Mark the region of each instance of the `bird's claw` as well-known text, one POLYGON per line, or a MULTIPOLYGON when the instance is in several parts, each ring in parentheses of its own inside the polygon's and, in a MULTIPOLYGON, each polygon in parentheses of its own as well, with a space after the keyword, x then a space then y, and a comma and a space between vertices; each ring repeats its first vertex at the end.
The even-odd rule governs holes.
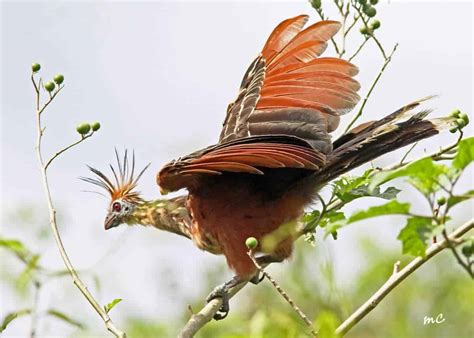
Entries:
POLYGON ((257 285, 261 282, 262 282, 265 277, 265 275, 263 273, 257 272, 257 274, 250 279, 250 282, 253 284, 257 285))
POLYGON ((229 288, 228 283, 224 283, 224 284, 218 286, 207 296, 206 301, 208 303, 214 299, 219 298, 223 299, 222 300, 222 304, 218 311, 213 317, 216 320, 221 320, 225 318, 228 314, 230 309, 229 302, 229 288))

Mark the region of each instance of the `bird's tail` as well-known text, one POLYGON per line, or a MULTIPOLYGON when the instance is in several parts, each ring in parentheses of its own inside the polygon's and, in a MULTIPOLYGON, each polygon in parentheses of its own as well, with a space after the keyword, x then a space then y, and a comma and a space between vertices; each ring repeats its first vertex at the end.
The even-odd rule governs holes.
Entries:
POLYGON ((317 179, 320 184, 324 184, 345 173, 384 154, 437 134, 442 130, 454 125, 455 118, 450 117, 431 119, 425 119, 431 111, 426 109, 417 111, 416 108, 424 101, 432 97, 430 97, 411 103, 380 120, 365 123, 351 130, 342 136, 333 143, 333 150, 328 156, 326 164, 316 175, 317 179))

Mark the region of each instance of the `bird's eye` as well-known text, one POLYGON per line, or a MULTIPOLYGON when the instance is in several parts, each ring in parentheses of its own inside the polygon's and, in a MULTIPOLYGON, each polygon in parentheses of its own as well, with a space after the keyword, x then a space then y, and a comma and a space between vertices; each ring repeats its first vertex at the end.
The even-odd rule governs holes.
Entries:
POLYGON ((115 204, 114 202, 112 206, 113 210, 113 211, 118 212, 122 211, 121 210, 121 204, 117 202, 115 202, 115 204))

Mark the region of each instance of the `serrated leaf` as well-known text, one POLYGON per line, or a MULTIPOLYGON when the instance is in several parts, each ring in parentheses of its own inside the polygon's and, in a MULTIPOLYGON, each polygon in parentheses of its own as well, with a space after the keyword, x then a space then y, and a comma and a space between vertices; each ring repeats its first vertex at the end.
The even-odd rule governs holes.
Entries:
POLYGON ((472 137, 461 140, 458 145, 458 150, 456 155, 452 163, 454 167, 461 170, 468 166, 474 159, 474 137, 472 137))
POLYGON ((416 256, 425 256, 425 254, 428 243, 432 236, 435 227, 432 224, 431 219, 422 217, 412 217, 407 220, 407 224, 400 232, 397 238, 399 240, 402 242, 402 253, 411 255, 416 256))
POLYGON ((104 309, 107 313, 120 302, 123 300, 121 298, 117 298, 115 299, 111 302, 104 306, 104 309))
POLYGON ((381 216, 397 214, 404 215, 408 214, 410 209, 410 203, 401 203, 397 200, 393 200, 383 205, 369 207, 367 210, 362 210, 354 213, 348 218, 347 223, 351 223, 359 221, 364 219, 381 216))
POLYGON ((337 235, 336 231, 342 227, 355 222, 366 219, 374 217, 397 214, 404 215, 409 214, 410 207, 410 203, 401 203, 396 200, 393 200, 389 202, 382 205, 369 207, 368 209, 354 212, 351 216, 347 218, 343 217, 338 219, 333 217, 332 222, 328 222, 328 223, 325 229, 325 238, 330 234, 337 235))
POLYGON ((474 190, 472 190, 460 195, 454 195, 448 198, 447 205, 448 203, 448 207, 451 207, 457 204, 470 199, 474 198, 474 190))
POLYGON ((62 312, 55 309, 50 309, 47 311, 48 315, 52 316, 69 324, 78 328, 83 329, 85 328, 85 325, 78 321, 73 319, 67 315, 62 312))
POLYGON ((377 187, 384 183, 400 177, 409 177, 410 183, 423 193, 427 194, 435 191, 439 188, 438 184, 439 178, 442 174, 446 174, 449 172, 449 168, 444 165, 435 163, 430 157, 415 161, 404 167, 390 171, 383 171, 375 174, 371 177, 369 185, 369 190, 373 191, 377 187))
POLYGON ((31 313, 31 310, 29 309, 24 309, 15 312, 9 313, 5 316, 0 327, 0 333, 2 333, 7 327, 11 322, 17 318, 27 314, 31 313))

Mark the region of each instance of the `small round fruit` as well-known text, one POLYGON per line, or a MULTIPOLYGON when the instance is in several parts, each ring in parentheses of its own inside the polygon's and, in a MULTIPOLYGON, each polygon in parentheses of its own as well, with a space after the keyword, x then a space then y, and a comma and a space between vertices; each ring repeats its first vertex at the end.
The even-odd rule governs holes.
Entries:
POLYGON ((64 76, 61 74, 57 74, 54 78, 54 82, 59 85, 63 83, 64 79, 64 76))
POLYGON ((46 82, 44 85, 44 88, 49 92, 53 91, 55 88, 55 83, 51 81, 50 82, 46 82))
POLYGON ((458 126, 454 126, 449 129, 449 130, 451 133, 455 133, 459 130, 458 126))
POLYGON ((311 3, 313 7, 313 8, 318 9, 321 7, 321 0, 312 0, 311 3))
POLYGON ((469 257, 474 253, 473 250, 474 248, 472 244, 470 246, 469 244, 464 246, 463 246, 461 250, 464 256, 469 257))
POLYGON ((464 119, 460 118, 459 117, 456 121, 456 124, 460 127, 458 128, 462 128, 466 126, 466 121, 464 119))
POLYGON ((98 130, 99 130, 101 126, 99 122, 94 122, 91 126, 93 132, 94 130, 94 132, 98 130))
POLYGON ((370 0, 370 2, 372 5, 376 5, 378 2, 378 0, 370 0))
POLYGON ((371 6, 364 8, 364 10, 365 14, 369 17, 373 17, 375 16, 377 12, 375 8, 371 6))
POLYGON ((79 134, 84 135, 88 133, 91 129, 91 125, 88 123, 82 123, 78 125, 76 129, 79 134))
POLYGON ((256 248, 258 245, 258 240, 254 237, 250 237, 246 239, 245 243, 248 249, 252 250, 256 248))
POLYGON ((371 32, 372 32, 370 28, 364 25, 365 26, 361 26, 359 30, 360 32, 361 33, 365 35, 371 34, 371 32))
POLYGON ((459 118, 465 121, 466 125, 469 123, 469 118, 467 114, 465 113, 461 113, 459 116, 459 118))
POLYGON ((446 203, 446 199, 443 195, 441 198, 440 196, 437 200, 438 205, 442 206, 443 205, 446 203))
POLYGON ((451 117, 456 117, 456 118, 460 117, 461 112, 460 111, 459 109, 456 109, 452 111, 449 115, 451 117))
POLYGON ((378 29, 379 28, 381 24, 379 20, 375 19, 373 19, 370 24, 370 27, 375 30, 376 29, 378 29))
POLYGON ((38 72, 41 68, 41 65, 38 63, 32 63, 31 68, 34 73, 38 72))

